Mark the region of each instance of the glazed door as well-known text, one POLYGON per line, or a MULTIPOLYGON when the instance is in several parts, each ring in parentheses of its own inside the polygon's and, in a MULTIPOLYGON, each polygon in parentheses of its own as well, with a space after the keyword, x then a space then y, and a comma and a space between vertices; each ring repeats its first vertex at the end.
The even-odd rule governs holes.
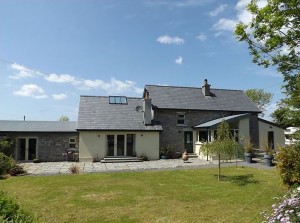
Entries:
POLYGON ((193 132, 191 131, 186 131, 188 132, 184 132, 184 147, 185 147, 184 149, 189 153, 193 153, 193 132))
POLYGON ((274 149, 274 132, 272 131, 268 131, 268 146, 273 149, 274 149))
POLYGON ((17 160, 23 161, 27 161, 32 160, 38 158, 37 153, 37 139, 35 138, 19 138, 18 140, 18 144, 17 148, 18 148, 17 156, 17 160))

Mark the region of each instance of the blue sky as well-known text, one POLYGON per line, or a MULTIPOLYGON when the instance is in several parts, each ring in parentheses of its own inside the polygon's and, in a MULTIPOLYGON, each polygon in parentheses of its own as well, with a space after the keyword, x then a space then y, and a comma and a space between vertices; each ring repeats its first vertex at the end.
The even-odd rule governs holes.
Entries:
POLYGON ((62 115, 67 115, 72 120, 77 120, 79 95, 121 95, 141 97, 144 84, 155 84, 200 87, 206 77, 213 88, 239 89, 262 88, 275 94, 268 111, 273 110, 277 101, 283 97, 281 93, 282 76, 273 69, 265 69, 252 63, 246 44, 237 42, 233 34, 234 25, 239 21, 248 22, 250 17, 244 7, 250 0, 188 0, 184 1, 174 0, 62 0, 0 0, 0 98, 1 102, 0 119, 21 120, 25 114, 27 120, 57 120, 62 115))

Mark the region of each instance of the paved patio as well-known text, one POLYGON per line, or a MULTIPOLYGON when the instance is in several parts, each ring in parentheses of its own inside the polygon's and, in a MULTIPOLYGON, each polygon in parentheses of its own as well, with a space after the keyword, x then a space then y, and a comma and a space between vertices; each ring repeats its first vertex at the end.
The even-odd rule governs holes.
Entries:
MULTIPOLYGON (((98 163, 86 162, 53 162, 31 163, 21 163, 28 173, 34 175, 47 175, 66 174, 70 174, 69 168, 73 165, 78 165, 80 168, 80 173, 110 172, 134 171, 161 170, 187 169, 200 168, 217 167, 217 161, 212 162, 201 160, 197 158, 193 158, 186 162, 181 159, 175 159, 161 160, 138 162, 110 163, 104 163, 96 162, 98 163)), ((257 168, 269 169, 275 167, 268 167, 259 162, 249 164, 242 161, 238 161, 238 166, 249 166, 257 168)), ((235 165, 235 162, 225 162, 221 165, 235 165)))

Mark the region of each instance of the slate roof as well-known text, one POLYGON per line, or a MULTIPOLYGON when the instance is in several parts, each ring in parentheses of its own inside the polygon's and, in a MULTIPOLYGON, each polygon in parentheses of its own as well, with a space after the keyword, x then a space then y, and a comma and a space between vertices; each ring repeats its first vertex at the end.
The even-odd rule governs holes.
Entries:
POLYGON ((224 120, 228 122, 229 123, 233 122, 234 121, 239 120, 247 116, 249 116, 249 115, 247 112, 246 114, 242 114, 229 116, 225 117, 212 120, 201 124, 194 127, 195 128, 213 128, 217 127, 219 123, 220 123, 224 120))
POLYGON ((149 85, 144 86, 149 92, 149 96, 152 100, 153 107, 168 109, 177 109, 200 110, 209 110, 228 111, 251 112, 261 112, 255 104, 245 95, 244 91, 240 90, 213 89, 211 89, 212 96, 204 96, 201 88, 167 86, 149 85))
POLYGON ((0 132, 76 132, 76 126, 77 122, 71 121, 20 121, 0 120, 0 132))
POLYGON ((77 130, 123 130, 154 131, 162 131, 162 125, 151 125, 145 126, 143 122, 143 112, 139 111, 136 111, 137 105, 142 107, 143 99, 139 98, 127 98, 128 104, 109 104, 109 97, 101 96, 81 96, 80 99, 78 121, 77 130))

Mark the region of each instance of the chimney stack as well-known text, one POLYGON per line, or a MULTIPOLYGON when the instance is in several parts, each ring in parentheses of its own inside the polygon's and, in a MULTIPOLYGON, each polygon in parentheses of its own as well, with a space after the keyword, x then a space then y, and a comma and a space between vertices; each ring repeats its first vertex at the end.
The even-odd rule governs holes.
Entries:
POLYGON ((202 87, 202 92, 204 96, 210 96, 211 95, 210 90, 210 86, 212 86, 208 84, 208 80, 206 79, 204 79, 204 85, 202 87))
POLYGON ((143 112, 144 124, 147 125, 151 125, 152 119, 152 99, 149 98, 149 92, 150 91, 146 90, 144 95, 143 104, 143 112))

